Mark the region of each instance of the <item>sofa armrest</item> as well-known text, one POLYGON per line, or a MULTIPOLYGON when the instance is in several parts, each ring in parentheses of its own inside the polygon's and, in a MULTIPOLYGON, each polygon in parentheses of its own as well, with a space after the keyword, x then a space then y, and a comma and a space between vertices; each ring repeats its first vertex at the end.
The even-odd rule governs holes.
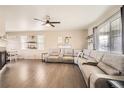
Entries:
POLYGON ((83 56, 83 52, 79 52, 77 56, 78 57, 82 57, 83 56))
POLYGON ((91 74, 90 79, 90 87, 96 87, 103 88, 108 87, 107 80, 115 80, 124 81, 124 76, 114 76, 103 74, 91 74))

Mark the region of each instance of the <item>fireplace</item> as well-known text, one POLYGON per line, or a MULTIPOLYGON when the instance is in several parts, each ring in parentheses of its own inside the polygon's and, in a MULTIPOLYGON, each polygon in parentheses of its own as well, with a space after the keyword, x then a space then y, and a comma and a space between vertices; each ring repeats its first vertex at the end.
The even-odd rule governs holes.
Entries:
POLYGON ((6 63, 6 48, 4 47, 0 47, 0 69, 2 69, 2 68, 6 63))

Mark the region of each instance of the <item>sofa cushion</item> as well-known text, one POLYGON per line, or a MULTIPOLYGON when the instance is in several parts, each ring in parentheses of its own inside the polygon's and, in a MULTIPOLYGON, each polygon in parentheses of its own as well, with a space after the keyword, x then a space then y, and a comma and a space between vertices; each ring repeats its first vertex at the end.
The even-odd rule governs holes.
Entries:
POLYGON ((73 56, 74 50, 72 49, 63 49, 63 56, 73 56))
POLYGON ((83 58, 84 58, 88 59, 90 54, 90 50, 84 49, 83 52, 83 58))
POLYGON ((49 56, 47 59, 48 62, 61 62, 61 58, 58 56, 49 56))
POLYGON ((81 58, 79 56, 78 61, 78 63, 77 63, 80 69, 81 69, 82 64, 86 62, 87 59, 81 58))
POLYGON ((107 53, 103 56, 102 62, 120 71, 122 76, 123 74, 124 76, 124 55, 115 54, 111 54, 107 53))
POLYGON ((93 60, 89 59, 87 60, 85 60, 87 61, 82 64, 84 64, 97 66, 98 62, 95 61, 97 60, 93 60))
POLYGON ((86 49, 84 49, 83 52, 84 54, 89 56, 90 54, 90 50, 86 49))
POLYGON ((63 56, 63 62, 74 62, 74 57, 68 56, 63 56))
POLYGON ((83 57, 83 58, 88 59, 89 59, 89 56, 84 54, 83 57))
POLYGON ((60 54, 56 53, 51 53, 50 56, 58 56, 60 54))
POLYGON ((88 86, 88 84, 90 76, 92 73, 99 74, 105 74, 103 71, 96 66, 90 65, 82 65, 81 68, 80 68, 84 76, 84 78, 88 86))
POLYGON ((109 66, 102 62, 99 62, 97 66, 107 74, 110 75, 119 75, 120 73, 120 72, 112 67, 109 66))
POLYGON ((81 50, 77 49, 74 49, 74 57, 78 56, 82 53, 81 50))
POLYGON ((95 59, 97 62, 101 61, 102 57, 103 57, 103 53, 98 51, 91 51, 90 53, 90 57, 95 59))
POLYGON ((49 54, 51 56, 59 56, 60 52, 60 49, 50 49, 49 54))
POLYGON ((87 59, 79 57, 78 59, 78 63, 82 64, 81 65, 86 62, 87 59))

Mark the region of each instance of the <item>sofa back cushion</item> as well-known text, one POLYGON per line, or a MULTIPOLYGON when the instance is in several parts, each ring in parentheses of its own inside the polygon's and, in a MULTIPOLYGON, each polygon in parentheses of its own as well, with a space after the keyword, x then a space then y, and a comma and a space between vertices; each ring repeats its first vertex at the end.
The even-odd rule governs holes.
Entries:
POLYGON ((103 56, 103 52, 95 51, 91 51, 90 53, 90 57, 95 59, 97 62, 101 61, 101 60, 103 56))
POLYGON ((87 59, 88 59, 90 54, 90 50, 86 49, 84 49, 83 52, 83 57, 87 59))
POLYGON ((50 49, 49 51, 49 55, 52 56, 59 56, 60 52, 60 49, 50 49))
POLYGON ((124 76, 124 55, 114 54, 107 53, 105 54, 104 55, 102 59, 102 62, 120 71, 122 76, 123 74, 124 76))
POLYGON ((63 55, 64 56, 73 56, 74 54, 74 50, 72 49, 63 49, 63 53, 62 51, 63 55))
POLYGON ((109 66, 102 62, 99 62, 97 66, 107 74, 110 75, 120 75, 120 72, 114 68, 109 66))
POLYGON ((82 50, 78 49, 74 49, 74 56, 77 57, 78 55, 82 50))

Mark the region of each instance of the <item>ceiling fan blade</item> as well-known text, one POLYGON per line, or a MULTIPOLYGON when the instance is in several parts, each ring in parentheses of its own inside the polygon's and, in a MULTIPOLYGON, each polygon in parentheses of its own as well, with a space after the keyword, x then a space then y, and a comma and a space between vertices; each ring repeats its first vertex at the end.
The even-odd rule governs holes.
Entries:
POLYGON ((60 24, 60 22, 51 22, 49 23, 56 24, 60 24))
POLYGON ((34 20, 44 22, 46 21, 39 20, 41 19, 34 18, 34 20))
POLYGON ((54 25, 50 23, 51 26, 54 27, 56 27, 54 25))
POLYGON ((42 20, 35 18, 34 19, 34 20, 41 21, 42 21, 42 20))

